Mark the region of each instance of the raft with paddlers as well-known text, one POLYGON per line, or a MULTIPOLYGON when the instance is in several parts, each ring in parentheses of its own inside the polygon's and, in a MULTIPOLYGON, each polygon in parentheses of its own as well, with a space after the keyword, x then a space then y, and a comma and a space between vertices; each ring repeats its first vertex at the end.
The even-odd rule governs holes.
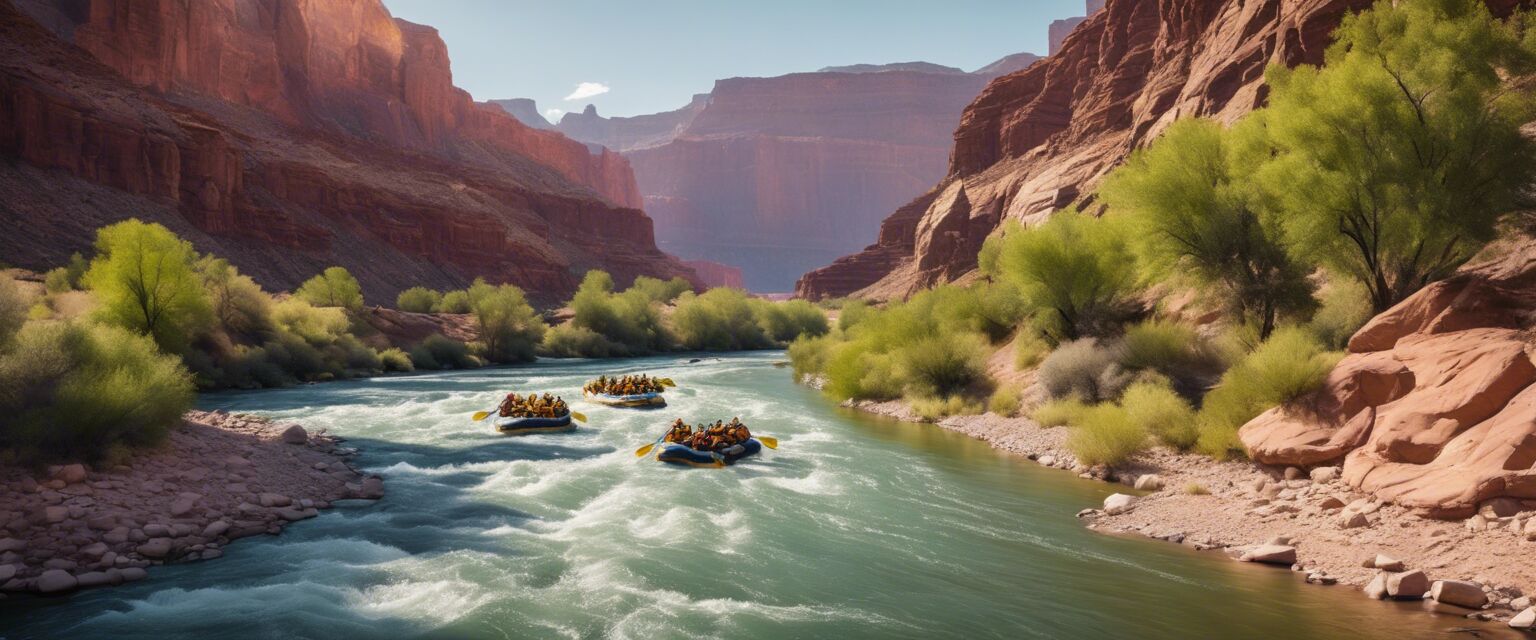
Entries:
POLYGON ((472 419, 480 422, 493 415, 498 418, 492 422, 498 432, 510 435, 557 432, 575 430, 575 421, 586 422, 585 415, 570 410, 562 398, 545 393, 542 397, 531 393, 525 398, 514 392, 507 395, 496 411, 476 412, 472 419))
POLYGON ((777 449, 777 439, 765 436, 753 436, 739 420, 733 418, 729 425, 718 420, 714 425, 704 424, 696 430, 679 419, 670 426, 668 432, 652 444, 642 447, 636 451, 636 457, 643 457, 654 450, 656 460, 667 463, 718 468, 733 464, 742 459, 760 453, 763 447, 777 449))
POLYGON ((666 388, 677 386, 670 378, 654 378, 643 374, 636 376, 626 376, 610 378, 605 375, 586 383, 583 387, 583 394, 590 401, 608 406, 633 408, 666 406, 666 400, 662 395, 666 388))

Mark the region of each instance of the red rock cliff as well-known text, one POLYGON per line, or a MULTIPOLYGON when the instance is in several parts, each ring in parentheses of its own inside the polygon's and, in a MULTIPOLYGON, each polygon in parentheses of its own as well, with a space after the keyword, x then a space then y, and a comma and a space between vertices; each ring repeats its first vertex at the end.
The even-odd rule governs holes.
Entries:
POLYGON ((1332 30, 1346 11, 1370 5, 1370 0, 1110 0, 1067 36, 1059 53, 1023 71, 995 79, 966 110, 956 133, 947 177, 929 193, 899 209, 882 226, 878 244, 805 275, 796 287, 800 295, 814 298, 855 294, 875 298, 901 297, 923 287, 957 278, 975 268, 975 257, 982 241, 1005 217, 1029 219, 1082 199, 1107 171, 1178 118, 1197 115, 1232 120, 1262 104, 1262 71, 1272 62, 1291 64, 1320 62, 1332 30))
POLYGON ((132 215, 166 223, 205 250, 227 255, 270 287, 290 287, 329 264, 342 264, 358 275, 370 297, 380 301, 411 285, 460 286, 477 274, 521 285, 546 301, 568 293, 586 268, 607 268, 622 280, 642 273, 668 277, 689 272, 655 248, 651 220, 632 207, 640 199, 626 162, 611 151, 592 155, 581 143, 523 126, 498 108, 474 103, 451 83, 446 50, 433 29, 391 19, 377 1, 225 0, 203 2, 32 2, 25 5, 52 33, 0 1, 0 153, 23 162, 0 163, 0 190, 10 206, 0 211, 0 248, 10 263, 47 267, 88 246, 95 227, 132 215))

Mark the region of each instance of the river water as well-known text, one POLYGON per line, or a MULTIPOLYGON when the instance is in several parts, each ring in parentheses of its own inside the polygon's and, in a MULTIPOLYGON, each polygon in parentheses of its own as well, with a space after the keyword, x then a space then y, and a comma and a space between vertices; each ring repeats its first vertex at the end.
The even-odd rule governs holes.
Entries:
POLYGON ((0 601, 0 638, 506 638, 1383 638, 1450 637, 1464 621, 1424 613, 1410 605, 1370 602, 1347 587, 1310 587, 1289 571, 1243 564, 1165 543, 1095 534, 1082 529, 1073 514, 1104 499, 1114 488, 994 452, 984 444, 935 427, 876 420, 841 409, 793 382, 779 352, 687 361, 676 357, 629 361, 549 361, 525 367, 372 379, 280 390, 203 396, 204 407, 254 412, 328 429, 363 450, 356 463, 386 477, 386 499, 329 510, 276 536, 240 540, 218 561, 156 568, 148 581, 61 598, 0 601), (643 371, 676 378, 667 409, 640 411, 573 403, 591 422, 574 433, 505 438, 467 416, 492 407, 506 390, 577 393, 582 382, 597 375, 643 371), (676 468, 632 455, 677 415, 692 421, 740 416, 759 434, 779 437, 780 448, 726 469, 676 468))

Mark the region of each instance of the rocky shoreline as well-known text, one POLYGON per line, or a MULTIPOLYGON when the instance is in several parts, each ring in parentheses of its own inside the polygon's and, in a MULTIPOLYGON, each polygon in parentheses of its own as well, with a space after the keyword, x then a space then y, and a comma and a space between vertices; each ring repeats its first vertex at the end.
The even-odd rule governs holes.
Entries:
POLYGON ((0 466, 0 593, 56 594, 143 579, 150 568, 167 563, 217 559, 232 540, 255 535, 279 533, 286 524, 313 517, 339 499, 379 499, 383 494, 382 478, 362 474, 347 461, 357 450, 339 446, 341 438, 309 433, 301 426, 248 415, 192 411, 164 445, 111 468, 92 468, 79 464, 49 467, 42 473, 14 466, 0 466))
MULTIPOLYGON (((1536 609, 1520 585, 1536 585, 1536 562, 1531 562, 1532 545, 1536 545, 1536 501, 1498 499, 1482 504, 1477 514, 1463 521, 1432 520, 1350 489, 1336 467, 1322 467, 1306 472, 1296 468, 1269 468, 1249 462, 1224 462, 1161 448, 1149 450, 1116 470, 1079 465, 1065 446, 1068 428, 1042 428, 1030 419, 986 415, 949 417, 937 425, 987 442, 995 448, 1088 478, 1122 484, 1134 489, 1108 497, 1103 505, 1078 513, 1090 530, 1111 534, 1138 535, 1188 546, 1199 551, 1220 551, 1235 560, 1279 565, 1304 574, 1309 584, 1357 586, 1367 597, 1423 601, 1426 610, 1530 630, 1536 627, 1536 609)), ((900 420, 924 422, 902 401, 852 401, 843 406, 900 420)))

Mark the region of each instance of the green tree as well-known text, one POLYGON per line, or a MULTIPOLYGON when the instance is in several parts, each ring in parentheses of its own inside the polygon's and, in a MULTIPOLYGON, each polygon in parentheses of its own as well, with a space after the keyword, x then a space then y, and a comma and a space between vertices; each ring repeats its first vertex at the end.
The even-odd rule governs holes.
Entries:
POLYGON ((239 273, 238 269, 224 259, 209 255, 201 258, 197 264, 197 270, 210 303, 214 318, 219 326, 228 333, 254 341, 273 328, 271 298, 249 277, 239 273))
POLYGON ((1015 222, 1007 223, 999 233, 988 239, 987 244, 997 243, 996 258, 990 261, 996 277, 1015 286, 1044 331, 1060 342, 1110 332, 1132 313, 1128 295, 1134 290, 1134 262, 1120 231, 1106 222, 1070 209, 1057 213, 1039 227, 1025 228, 1015 222))
POLYGON ((423 287, 418 286, 402 291, 397 297, 397 308, 403 311, 417 313, 430 313, 442 303, 443 296, 439 292, 423 287))
POLYGON ((194 266, 197 256, 191 245, 159 224, 147 224, 135 218, 99 229, 96 241, 97 254, 84 278, 84 282, 94 293, 100 304, 96 312, 101 321, 152 337, 163 351, 178 353, 185 349, 191 338, 207 328, 211 318, 209 301, 194 266))
POLYGON ((27 318, 29 309, 29 301, 10 275, 0 274, 0 349, 2 349, 21 328, 27 318))
POLYGON ((489 290, 483 291, 474 304, 474 314, 487 360, 498 363, 523 362, 532 361, 535 357, 535 350, 543 339, 547 326, 529 304, 522 290, 512 285, 502 285, 493 287, 486 285, 489 290))
POLYGON ((614 280, 606 272, 595 270, 588 272, 570 303, 574 316, 572 323, 576 327, 589 329, 626 348, 632 356, 666 349, 672 339, 663 324, 657 301, 641 288, 632 288, 620 294, 614 294, 614 280))
POLYGON ((1176 122, 1151 147, 1135 153, 1106 179, 1100 191, 1113 212, 1127 214, 1131 243, 1148 280, 1185 280, 1198 289, 1215 294, 1234 315, 1258 326, 1261 337, 1269 337, 1282 313, 1305 312, 1314 305, 1306 270, 1294 261, 1282 242, 1283 232, 1272 216, 1263 215, 1264 197, 1251 179, 1263 155, 1245 152, 1264 134, 1260 121, 1251 119, 1230 132, 1212 120, 1192 119, 1176 122))
POLYGON ((692 284, 679 276, 666 281, 646 276, 638 276, 629 289, 641 291, 650 300, 664 304, 669 304, 684 292, 693 290, 692 284))
POLYGON ((296 296, 317 307, 337 307, 350 311, 362 311, 364 300, 359 282, 344 268, 338 266, 325 269, 323 273, 303 283, 295 293, 296 296))
POLYGON ((1536 117, 1530 91, 1505 78, 1522 78, 1530 71, 1536 39, 1524 37, 1519 19, 1500 23, 1479 0, 1407 0, 1378 3, 1370 10, 1345 18, 1322 67, 1272 68, 1267 73, 1272 92, 1264 119, 1275 154, 1258 176, 1274 194, 1293 246, 1309 259, 1356 278, 1368 288, 1375 311, 1383 311, 1429 283, 1453 273, 1494 236, 1498 216, 1516 206, 1522 188, 1531 183, 1532 144, 1520 134, 1520 126, 1536 117))

